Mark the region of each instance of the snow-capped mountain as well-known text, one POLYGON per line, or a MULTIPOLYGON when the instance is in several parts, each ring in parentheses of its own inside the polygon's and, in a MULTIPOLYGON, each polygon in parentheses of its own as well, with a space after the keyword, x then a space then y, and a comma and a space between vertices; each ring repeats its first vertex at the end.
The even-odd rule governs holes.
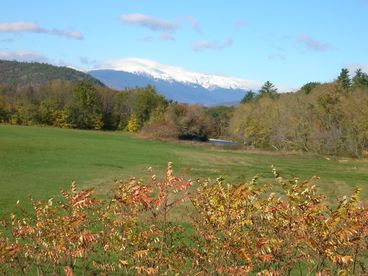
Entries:
POLYGON ((216 88, 237 89, 250 89, 257 90, 260 86, 258 82, 225 76, 207 74, 189 71, 177 66, 166 65, 150 60, 138 58, 125 58, 127 59, 114 60, 105 62, 100 69, 109 69, 137 74, 142 73, 152 77, 152 78, 170 81, 174 81, 199 85, 208 89, 216 88))
POLYGON ((189 71, 179 67, 168 65, 163 65, 155 61, 136 58, 128 58, 119 60, 107 61, 97 70, 90 71, 89 74, 98 79, 107 85, 115 89, 121 89, 139 86, 151 85, 155 86, 158 91, 167 98, 175 101, 187 103, 195 103, 205 105, 211 105, 232 103, 240 101, 248 89, 258 90, 260 86, 258 82, 218 75, 213 75, 189 71))

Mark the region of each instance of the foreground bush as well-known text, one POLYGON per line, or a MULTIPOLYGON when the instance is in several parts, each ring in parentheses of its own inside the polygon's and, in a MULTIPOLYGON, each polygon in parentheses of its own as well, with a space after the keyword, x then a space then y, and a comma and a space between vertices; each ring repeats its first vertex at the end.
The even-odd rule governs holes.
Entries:
POLYGON ((12 214, 10 219, 3 222, 0 234, 0 274, 63 274, 67 275, 80 274, 177 274, 237 274, 282 275, 294 273, 326 275, 367 273, 368 247, 368 210, 358 200, 359 189, 349 197, 343 197, 335 207, 328 206, 325 197, 316 191, 315 178, 305 181, 283 180, 274 168, 275 180, 271 183, 260 183, 256 177, 248 183, 229 185, 219 178, 215 181, 187 181, 173 175, 172 163, 169 163, 166 175, 160 180, 153 173, 147 181, 132 178, 129 182, 121 181, 109 199, 99 200, 93 197, 92 190, 78 191, 73 182, 69 192, 62 192, 63 200, 55 203, 51 198, 48 202, 33 201, 33 210, 29 213, 18 204, 20 215, 12 214), (185 221, 190 221, 190 229, 185 230, 184 224, 176 223, 173 219, 178 207, 187 207, 185 221))

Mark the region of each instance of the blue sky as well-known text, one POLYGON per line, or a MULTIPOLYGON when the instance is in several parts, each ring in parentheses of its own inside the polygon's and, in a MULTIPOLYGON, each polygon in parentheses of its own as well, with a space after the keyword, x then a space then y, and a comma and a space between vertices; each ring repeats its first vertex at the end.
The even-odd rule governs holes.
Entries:
POLYGON ((259 0, 255 1, 239 0, 195 0, 176 1, 144 0, 82 0, 78 1, 44 0, 2 0, 0 5, 0 59, 36 60, 87 69, 96 67, 108 60, 135 57, 157 61, 162 64, 175 65, 192 71, 238 77, 261 82, 268 80, 282 87, 296 88, 310 81, 330 81, 336 77, 342 67, 368 69, 368 0, 259 0))

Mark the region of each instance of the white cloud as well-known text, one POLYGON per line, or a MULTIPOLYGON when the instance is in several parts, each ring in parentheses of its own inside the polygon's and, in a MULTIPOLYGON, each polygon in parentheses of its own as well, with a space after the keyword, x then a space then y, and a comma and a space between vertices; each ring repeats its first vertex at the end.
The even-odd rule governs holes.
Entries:
POLYGON ((136 25, 150 29, 151 31, 166 32, 170 32, 175 31, 178 27, 178 25, 169 21, 163 19, 150 16, 138 13, 132 13, 134 14, 129 14, 121 15, 120 18, 124 23, 133 24, 131 25, 136 25))
POLYGON ((333 48, 330 44, 319 41, 315 39, 308 35, 301 35, 297 37, 296 38, 296 42, 303 45, 305 47, 310 50, 317 51, 326 51, 333 50, 333 48))
POLYGON ((47 29, 40 26, 37 23, 33 22, 2 22, 4 23, 0 23, 0 32, 13 33, 31 32, 32 33, 42 33, 51 35, 60 36, 72 39, 76 39, 80 40, 83 39, 83 35, 79 32, 72 31, 68 31, 56 29, 47 29))
POLYGON ((225 48, 229 47, 233 44, 233 40, 230 38, 228 38, 221 42, 217 41, 212 42, 205 40, 199 40, 194 42, 193 45, 193 51, 197 52, 210 49, 211 50, 221 50, 225 48))
POLYGON ((41 29, 36 23, 32 22, 15 22, 11 23, 7 22, 3 22, 5 23, 0 23, 0 32, 39 32, 41 29))
POLYGON ((53 30, 48 30, 47 33, 50 34, 60 36, 62 36, 73 39, 82 40, 84 38, 82 34, 80 32, 70 31, 64 31, 56 29, 51 29, 53 30))
POLYGON ((200 25, 197 19, 191 16, 185 16, 178 19, 178 24, 164 19, 143 14, 139 13, 133 13, 131 14, 124 14, 120 16, 120 20, 124 23, 142 27, 150 30, 154 32, 158 32, 160 34, 156 37, 148 36, 136 39, 139 41, 150 42, 156 39, 166 41, 175 41, 176 39, 173 33, 185 23, 189 24, 192 29, 201 35, 202 31, 200 25))
POLYGON ((49 59, 45 56, 37 52, 33 51, 24 50, 20 51, 8 51, 0 50, 0 59, 10 60, 25 61, 29 62, 33 61, 42 62, 49 62, 49 59))

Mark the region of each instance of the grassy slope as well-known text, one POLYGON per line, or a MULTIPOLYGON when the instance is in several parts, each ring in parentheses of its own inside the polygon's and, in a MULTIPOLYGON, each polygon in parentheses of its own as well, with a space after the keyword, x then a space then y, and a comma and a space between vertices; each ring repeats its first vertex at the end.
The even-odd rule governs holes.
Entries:
POLYGON ((244 179, 250 179, 256 174, 260 174, 266 178, 271 177, 270 165, 275 164, 285 177, 296 175, 302 178, 308 178, 314 175, 321 176, 320 184, 324 192, 333 197, 350 193, 356 185, 363 187, 363 199, 368 199, 367 183, 368 179, 368 160, 336 159, 328 160, 321 156, 317 156, 297 154, 283 154, 255 153, 240 151, 230 151, 194 145, 168 143, 142 140, 118 132, 110 133, 49 128, 12 126, 0 125, 0 214, 14 209, 14 205, 17 199, 24 201, 30 193, 36 198, 44 199, 57 195, 59 190, 68 186, 71 180, 76 180, 79 185, 96 187, 100 193, 107 192, 114 178, 144 175, 144 169, 150 165, 163 172, 168 161, 173 161, 178 175, 182 175, 184 171, 189 171, 189 175, 193 176, 208 177, 227 176, 229 180, 240 181, 244 179))

